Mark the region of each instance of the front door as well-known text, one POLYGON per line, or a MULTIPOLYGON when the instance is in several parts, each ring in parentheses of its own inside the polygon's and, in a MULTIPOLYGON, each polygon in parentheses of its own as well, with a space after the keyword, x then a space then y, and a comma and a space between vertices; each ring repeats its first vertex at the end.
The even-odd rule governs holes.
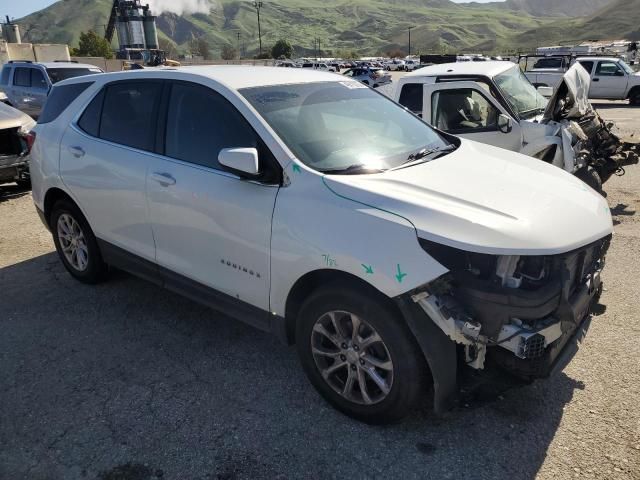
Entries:
POLYGON ((173 272, 181 277, 175 281, 181 282, 183 277, 264 310, 269 309, 270 254, 271 222, 279 182, 247 181, 223 170, 218 161, 218 154, 222 148, 258 148, 261 171, 279 168, 268 150, 239 111, 220 94, 203 85, 186 82, 173 82, 169 93, 164 143, 149 168, 147 180, 148 209, 156 244, 156 260, 169 277, 173 272))
POLYGON ((590 91, 590 98, 603 99, 620 99, 624 97, 626 90, 628 78, 626 72, 615 61, 603 60, 599 61, 592 76, 590 91))
POLYGON ((472 140, 518 152, 522 149, 522 133, 519 125, 490 94, 478 82, 456 82, 455 86, 444 83, 428 84, 424 85, 423 104, 423 118, 437 128, 448 133, 472 140), (505 115, 511 119, 511 129, 507 132, 501 131, 498 126, 499 115, 505 115))

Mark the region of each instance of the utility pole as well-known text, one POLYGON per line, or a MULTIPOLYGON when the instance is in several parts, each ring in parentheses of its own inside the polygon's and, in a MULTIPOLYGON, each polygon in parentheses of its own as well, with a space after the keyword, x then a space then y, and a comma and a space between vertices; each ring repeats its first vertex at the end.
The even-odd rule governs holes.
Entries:
POLYGON ((260 17, 260 10, 263 6, 263 2, 261 1, 254 1, 253 3, 254 9, 255 7, 257 14, 258 26, 259 46, 259 50, 261 56, 262 54, 262 43, 261 38, 260 17))
POLYGON ((237 37, 237 42, 238 48, 237 46, 238 52, 239 59, 241 59, 242 55, 242 53, 240 47, 240 40, 241 34, 239 31, 236 33, 237 37))
POLYGON ((410 26, 412 27, 408 27, 408 55, 410 58, 411 54, 411 30, 416 27, 410 26))

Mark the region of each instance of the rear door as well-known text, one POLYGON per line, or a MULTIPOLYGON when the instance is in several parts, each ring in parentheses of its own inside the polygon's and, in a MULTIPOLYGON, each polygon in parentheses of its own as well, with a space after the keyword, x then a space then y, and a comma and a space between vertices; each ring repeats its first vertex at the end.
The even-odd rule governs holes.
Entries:
POLYGON ((626 72, 620 67, 616 61, 605 60, 598 61, 592 76, 590 91, 590 97, 600 99, 620 99, 624 98, 627 89, 628 77, 626 72))
POLYGON ((100 239, 150 261, 155 260, 155 249, 151 228, 148 221, 145 186, 147 170, 153 153, 157 115, 163 82, 156 80, 137 80, 133 81, 117 81, 106 85, 89 103, 82 113, 65 132, 60 145, 60 173, 62 179, 85 214, 96 236, 100 239))
POLYGON ((520 126, 516 120, 477 82, 456 82, 449 84, 444 83, 424 84, 423 103, 423 119, 442 131, 462 137, 518 152, 522 149, 522 134, 520 126), (511 129, 507 132, 502 131, 497 127, 500 114, 508 117, 511 121, 511 129))
POLYGON ((200 290, 200 285, 226 294, 225 299, 240 300, 263 310, 269 309, 270 254, 271 224, 279 181, 267 181, 271 172, 279 179, 280 168, 272 154, 237 108, 222 95, 206 86, 190 82, 174 81, 167 96, 165 135, 158 147, 160 155, 154 156, 149 165, 147 184, 149 214, 157 249, 157 261, 171 284, 184 294, 200 290), (266 175, 264 181, 248 181, 224 170, 218 162, 218 154, 224 148, 258 148, 261 170, 266 175), (191 286, 185 279, 193 281, 191 286))

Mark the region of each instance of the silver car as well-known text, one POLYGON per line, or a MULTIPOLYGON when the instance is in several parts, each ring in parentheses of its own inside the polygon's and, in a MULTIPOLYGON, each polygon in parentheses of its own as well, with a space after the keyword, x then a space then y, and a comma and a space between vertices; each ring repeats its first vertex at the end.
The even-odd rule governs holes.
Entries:
POLYGON ((366 67, 358 67, 349 69, 342 74, 364 84, 375 88, 392 83, 391 76, 387 74, 381 69, 366 67))
POLYGON ((102 73, 101 69, 93 65, 62 61, 36 63, 29 61, 9 61, 3 68, 0 77, 0 91, 6 95, 6 103, 37 119, 41 112, 52 85, 59 81, 74 77, 98 73, 102 73))

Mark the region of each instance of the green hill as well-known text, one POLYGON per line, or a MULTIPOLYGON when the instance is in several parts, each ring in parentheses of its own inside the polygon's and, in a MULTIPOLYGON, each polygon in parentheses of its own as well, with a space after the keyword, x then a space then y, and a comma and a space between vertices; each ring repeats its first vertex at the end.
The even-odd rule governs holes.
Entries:
MULTIPOLYGON (((381 0, 328 0, 321 2, 306 0, 280 0, 265 2, 261 12, 261 24, 264 46, 270 46, 279 38, 290 39, 300 56, 313 51, 315 38, 320 38, 322 50, 335 52, 342 49, 354 49, 363 54, 374 54, 407 45, 407 27, 414 26, 411 39, 415 50, 455 51, 461 49, 470 49, 479 44, 489 43, 497 47, 508 46, 514 33, 546 25, 549 21, 506 10, 461 6, 447 0, 397 0, 393 2, 381 0)), ((237 32, 241 33, 240 44, 249 55, 258 50, 257 18, 249 1, 222 0, 217 2, 208 15, 200 13, 180 16, 167 12, 158 17, 158 26, 161 34, 172 40, 185 51, 191 38, 204 36, 216 55, 225 43, 237 46, 237 32)), ((102 33, 110 10, 111 0, 61 0, 45 9, 18 20, 26 41, 77 44, 79 33, 90 28, 102 33)))
MULTIPOLYGON (((281 37, 290 40, 299 56, 313 54, 315 39, 319 37, 324 55, 331 55, 344 49, 355 50, 362 55, 372 55, 407 46, 407 27, 416 27, 411 31, 413 51, 447 52, 470 51, 511 51, 559 41, 566 37, 589 38, 596 36, 620 37, 623 32, 637 30, 640 23, 637 18, 640 9, 628 7, 620 14, 607 13, 606 9, 591 17, 576 19, 543 18, 508 9, 505 5, 481 4, 458 4, 445 0, 326 0, 322 2, 310 0, 265 0, 261 13, 263 47, 268 48, 281 37)), ((208 14, 200 13, 179 16, 173 13, 162 13, 157 20, 160 36, 170 39, 183 51, 188 51, 190 41, 198 36, 206 39, 216 58, 225 44, 238 47, 237 33, 240 33, 240 48, 249 56, 258 50, 257 16, 250 2, 245 0, 217 0, 208 14)), ((111 6, 111 0, 60 0, 49 7, 19 20, 25 41, 77 44, 79 33, 91 29, 103 33, 111 6)), ((617 0, 630 5, 638 0, 617 0)))
POLYGON ((571 44, 586 40, 608 40, 619 39, 640 40, 640 8, 638 8, 638 0, 616 0, 591 16, 583 18, 559 20, 526 32, 514 38, 514 44, 519 47, 529 47, 543 43, 548 45, 555 44, 571 44))

